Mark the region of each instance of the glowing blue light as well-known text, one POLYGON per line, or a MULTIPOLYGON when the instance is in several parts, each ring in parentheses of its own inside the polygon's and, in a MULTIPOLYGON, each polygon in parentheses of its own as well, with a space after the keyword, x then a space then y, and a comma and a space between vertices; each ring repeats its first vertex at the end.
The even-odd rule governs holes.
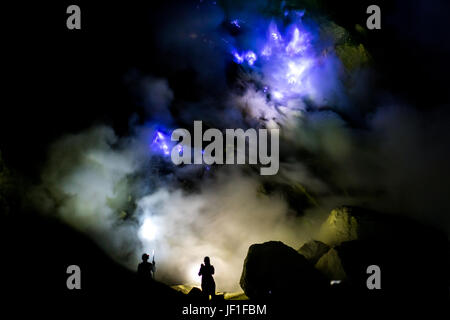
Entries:
POLYGON ((273 93, 272 91, 272 95, 275 99, 280 100, 283 98, 283 94, 282 93, 278 91, 274 91, 273 93))
POLYGON ((244 56, 239 54, 237 51, 233 51, 232 53, 234 57, 234 61, 239 64, 242 64, 244 61, 244 56))
POLYGON ((305 50, 307 45, 306 42, 306 38, 304 34, 301 34, 298 28, 295 28, 294 31, 293 36, 286 48, 286 52, 289 54, 297 54, 305 50))
POLYGON ((267 27, 264 41, 254 41, 258 48, 257 53, 246 48, 232 48, 231 53, 235 62, 239 64, 246 64, 250 67, 255 68, 264 75, 261 90, 265 93, 270 93, 269 97, 275 101, 279 101, 306 95, 309 88, 308 76, 315 71, 313 67, 317 58, 314 48, 310 46, 313 34, 308 31, 301 21, 304 11, 288 11, 290 17, 297 20, 293 25, 283 29, 281 34, 275 21, 271 21, 267 27))
POLYGON ((168 155, 170 154, 169 147, 166 141, 167 138, 166 137, 161 131, 156 131, 155 137, 154 137, 152 145, 154 148, 158 149, 163 152, 164 155, 168 155))
POLYGON ((269 26, 268 30, 270 38, 270 40, 272 40, 276 42, 281 41, 282 41, 282 38, 277 26, 275 22, 272 21, 269 26))
POLYGON ((257 59, 257 58, 256 54, 252 51, 248 51, 245 55, 245 58, 249 65, 252 66, 257 59))
POLYGON ((272 50, 270 46, 265 46, 261 53, 261 55, 266 56, 270 56, 272 54, 272 50))
POLYGON ((302 75, 308 66, 308 61, 304 60, 300 60, 302 61, 296 62, 292 61, 288 63, 288 72, 286 73, 286 77, 288 81, 289 84, 294 84, 300 81, 302 75))
POLYGON ((305 12, 305 10, 297 10, 299 11, 294 11, 297 16, 301 18, 302 17, 304 16, 305 12))
POLYGON ((241 64, 245 61, 247 62, 249 66, 253 66, 254 63, 257 59, 257 55, 252 51, 248 51, 240 54, 240 53, 233 49, 232 54, 236 63, 241 64))
POLYGON ((238 19, 234 19, 236 20, 232 20, 230 23, 238 28, 240 28, 239 21, 238 19))

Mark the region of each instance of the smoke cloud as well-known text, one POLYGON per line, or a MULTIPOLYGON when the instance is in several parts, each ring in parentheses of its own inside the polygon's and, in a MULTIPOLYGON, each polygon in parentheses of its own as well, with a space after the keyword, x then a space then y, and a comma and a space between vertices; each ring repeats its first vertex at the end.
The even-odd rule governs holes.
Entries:
POLYGON ((364 63, 352 68, 346 66, 335 48, 343 41, 345 30, 324 19, 317 23, 304 11, 286 11, 285 18, 256 16, 260 6, 222 11, 218 6, 207 3, 178 12, 175 20, 168 19, 161 27, 161 45, 171 59, 166 60, 168 77, 136 76, 130 82, 146 111, 147 125, 133 125, 130 136, 119 138, 111 127, 98 126, 84 132, 63 137, 50 148, 48 161, 42 173, 42 183, 32 195, 43 212, 53 214, 92 237, 118 262, 134 270, 142 253, 155 251, 158 279, 170 284, 198 282, 197 272, 204 256, 209 255, 217 271, 216 282, 219 290, 236 290, 246 252, 250 244, 271 240, 280 240, 296 248, 316 235, 319 226, 331 208, 345 204, 359 205, 386 212, 395 212, 449 230, 447 183, 450 171, 442 172, 449 162, 447 131, 448 110, 442 108, 431 114, 401 103, 370 104, 361 99, 367 92, 369 66, 364 63), (154 143, 158 131, 167 139, 168 132, 178 126, 190 126, 195 119, 217 128, 280 128, 280 171, 275 177, 262 177, 250 166, 214 166, 195 165, 175 167, 161 150, 161 141, 154 143), (170 74, 187 66, 196 71, 194 99, 184 99, 183 85, 191 89, 191 83, 182 84, 180 96, 171 85, 170 74), (232 84, 227 77, 227 65, 234 70, 232 84), (328 30, 334 25, 340 33, 333 36, 328 30), (254 62, 249 53, 257 55, 254 62))

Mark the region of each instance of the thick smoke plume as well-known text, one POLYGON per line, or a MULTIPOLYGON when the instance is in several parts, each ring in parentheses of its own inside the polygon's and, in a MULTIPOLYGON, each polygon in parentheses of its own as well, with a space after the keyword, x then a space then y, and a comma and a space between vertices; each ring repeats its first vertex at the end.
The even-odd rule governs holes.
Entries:
POLYGON ((147 125, 132 125, 130 137, 118 137, 112 128, 103 126, 63 137, 50 148, 48 162, 42 174, 42 185, 35 191, 35 199, 43 211, 53 214, 92 237, 119 262, 134 270, 142 253, 156 251, 157 278, 170 284, 195 283, 200 262, 207 254, 216 268, 218 289, 235 291, 249 244, 271 240, 280 240, 296 248, 316 235, 319 225, 331 208, 345 204, 360 205, 387 212, 396 212, 449 230, 448 203, 445 185, 449 178, 448 172, 442 172, 449 161, 445 131, 448 113, 442 110, 430 115, 398 102, 374 105, 364 102, 371 72, 366 51, 356 45, 360 64, 350 67, 345 65, 338 49, 348 36, 345 30, 325 19, 318 23, 304 11, 283 9, 277 18, 258 15, 261 3, 251 8, 221 10, 218 6, 207 2, 179 11, 174 19, 167 19, 161 27, 159 42, 170 59, 163 59, 168 74, 188 67, 196 70, 194 100, 179 98, 167 79, 150 76, 130 76, 129 83, 145 111, 147 125), (196 166, 174 167, 164 152, 164 140, 171 129, 192 125, 193 120, 202 120, 213 128, 280 128, 280 171, 276 176, 262 177, 250 166, 196 166), (232 85, 226 75, 229 65, 234 71, 232 85))
POLYGON ((281 194, 266 194, 262 192, 258 174, 250 171, 245 172, 239 168, 228 168, 208 177, 204 177, 198 190, 189 192, 178 186, 172 181, 172 177, 159 177, 165 181, 140 198, 135 198, 147 188, 142 183, 158 177, 148 168, 137 181, 133 176, 159 155, 148 153, 144 156, 139 150, 146 149, 137 140, 148 141, 148 134, 140 133, 135 141, 128 139, 120 142, 109 127, 98 127, 78 135, 72 135, 61 139, 52 147, 48 167, 43 174, 44 186, 36 196, 49 213, 56 212, 64 220, 76 228, 93 236, 113 257, 134 269, 141 253, 155 251, 158 264, 158 279, 171 283, 198 283, 197 270, 205 254, 210 255, 218 270, 217 280, 221 289, 236 290, 244 257, 250 244, 271 239, 279 239, 295 247, 310 237, 312 231, 302 227, 301 222, 288 206, 281 194), (141 154, 146 160, 140 159, 141 154))

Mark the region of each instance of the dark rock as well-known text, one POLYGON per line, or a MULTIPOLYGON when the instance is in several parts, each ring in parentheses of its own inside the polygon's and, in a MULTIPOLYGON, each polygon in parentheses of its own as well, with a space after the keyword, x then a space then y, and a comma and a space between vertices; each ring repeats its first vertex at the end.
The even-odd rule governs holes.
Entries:
POLYGON ((369 54, 363 44, 358 44, 347 43, 336 46, 336 52, 346 69, 350 71, 354 70, 361 67, 369 64, 371 58, 369 54))
POLYGON ((359 207, 349 206, 342 206, 332 210, 325 222, 321 226, 318 239, 331 246, 338 245, 343 242, 355 240, 365 240, 385 238, 396 238, 398 234, 398 230, 415 226, 409 221, 394 215, 389 215, 383 214, 359 207))
POLYGON ((323 255, 329 251, 330 247, 324 243, 320 241, 315 240, 311 240, 303 245, 298 251, 298 253, 302 254, 308 261, 314 265, 317 263, 317 262, 322 256, 323 255))
POLYGON ((202 290, 196 287, 194 287, 189 291, 188 296, 191 300, 200 301, 205 300, 205 298, 202 292, 202 290))
POLYGON ((449 246, 446 234, 440 230, 400 215, 376 212, 362 208, 345 206, 333 210, 321 227, 319 239, 334 248, 322 256, 315 266, 331 280, 340 280, 345 273, 345 283, 358 298, 365 296, 369 300, 382 295, 383 299, 401 299, 405 301, 425 299, 433 300, 442 298, 448 295, 449 246), (377 265, 381 271, 381 282, 382 294, 377 290, 368 290, 366 284, 368 277, 367 268, 372 265, 377 265))
POLYGON ((326 221, 322 225, 319 234, 319 238, 323 241, 329 245, 335 245, 345 241, 349 241, 358 239, 358 234, 359 230, 358 221, 356 217, 352 214, 354 210, 350 207, 344 206, 332 210, 326 221))
POLYGON ((292 248, 280 242, 271 241, 261 244, 254 244, 250 247, 244 263, 243 271, 240 280, 240 284, 246 295, 251 299, 269 298, 278 299, 298 297, 311 297, 320 292, 322 295, 328 286, 328 280, 307 261, 308 260, 292 248))
POLYGON ((377 295, 373 290, 367 290, 366 282, 369 276, 366 269, 371 265, 377 265, 381 271, 381 289, 384 297, 395 299, 401 296, 402 300, 429 299, 440 299, 445 296, 448 289, 448 269, 449 265, 448 256, 441 253, 448 248, 443 239, 438 236, 429 235, 429 237, 421 239, 384 238, 344 242, 334 248, 340 263, 346 275, 346 281, 351 284, 354 292, 359 292, 366 295, 377 295))
POLYGON ((331 280, 346 280, 346 273, 344 269, 338 252, 334 249, 330 249, 329 251, 320 258, 315 266, 316 268, 331 280))

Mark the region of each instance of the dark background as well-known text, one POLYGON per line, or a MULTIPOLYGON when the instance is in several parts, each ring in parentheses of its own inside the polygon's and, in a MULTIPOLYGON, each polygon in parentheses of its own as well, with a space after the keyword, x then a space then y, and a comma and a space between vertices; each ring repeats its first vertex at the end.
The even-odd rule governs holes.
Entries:
MULTIPOLYGON (((164 74, 164 63, 167 52, 161 51, 155 38, 160 24, 167 17, 176 13, 179 7, 176 1, 119 2, 97 1, 83 1, 33 2, 29 1, 3 7, 2 20, 5 24, 3 42, 4 62, 3 91, 0 116, 0 149, 9 166, 25 171, 35 177, 45 157, 46 146, 63 133, 76 132, 95 123, 111 124, 119 134, 126 132, 130 115, 137 111, 129 90, 124 84, 125 75, 132 69, 157 76, 166 75, 171 86, 177 88, 174 94, 183 95, 183 83, 190 83, 189 74, 164 74), (66 7, 71 4, 78 4, 81 9, 82 30, 68 30, 66 26, 66 7)), ((382 30, 367 31, 367 37, 360 39, 372 55, 377 73, 377 85, 396 97, 423 109, 431 109, 450 102, 448 86, 450 42, 448 38, 450 3, 442 0, 427 1, 423 0, 371 1, 322 1, 315 1, 321 5, 320 11, 349 30, 353 30, 356 23, 365 26, 367 5, 378 4, 382 12, 382 30)), ((183 1, 194 5, 196 1, 183 1)))

